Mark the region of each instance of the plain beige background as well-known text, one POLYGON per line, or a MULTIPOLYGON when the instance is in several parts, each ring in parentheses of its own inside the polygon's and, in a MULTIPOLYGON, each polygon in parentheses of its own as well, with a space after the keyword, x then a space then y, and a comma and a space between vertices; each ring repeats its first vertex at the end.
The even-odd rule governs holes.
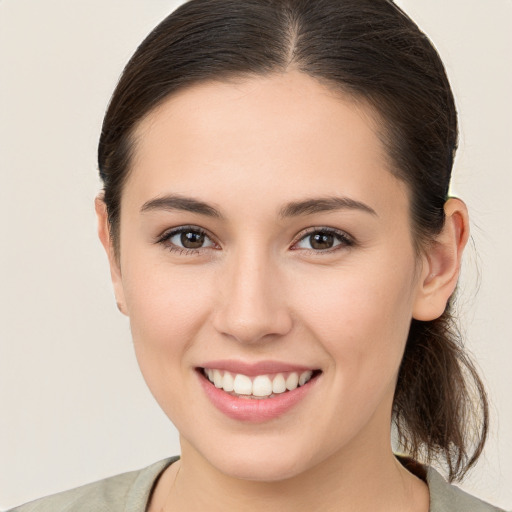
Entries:
MULTIPOLYGON (((176 432, 152 399, 140 375, 133 354, 127 320, 116 311, 105 257, 96 238, 93 199, 99 187, 94 156, 103 113, 124 63, 148 31, 180 2, 169 0, 0 0, 0 495, 0 509, 116 473, 138 468, 179 451, 176 432)), ((465 315, 468 344, 482 368, 492 401, 493 424, 490 439, 481 462, 462 486, 469 491, 506 508, 512 507, 512 419, 510 361, 512 357, 511 313, 512 265, 512 141, 511 0, 401 0, 401 4, 435 42, 447 66, 460 110, 461 138, 453 191, 469 204, 476 250, 466 256, 460 303, 465 315)))

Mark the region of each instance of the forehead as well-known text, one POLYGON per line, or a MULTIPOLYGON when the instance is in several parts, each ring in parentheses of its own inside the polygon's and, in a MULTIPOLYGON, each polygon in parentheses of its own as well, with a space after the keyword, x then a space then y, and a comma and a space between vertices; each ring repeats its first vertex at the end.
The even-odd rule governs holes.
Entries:
POLYGON ((286 73, 229 82, 209 82, 190 87, 169 98, 142 121, 135 133, 136 142, 131 174, 127 184, 127 194, 137 193, 142 199, 176 191, 189 195, 206 194, 219 196, 229 193, 247 197, 278 198, 284 194, 290 196, 337 194, 348 196, 364 195, 403 194, 405 188, 388 170, 387 155, 378 134, 377 117, 369 106, 331 89, 307 75, 295 71, 286 73))

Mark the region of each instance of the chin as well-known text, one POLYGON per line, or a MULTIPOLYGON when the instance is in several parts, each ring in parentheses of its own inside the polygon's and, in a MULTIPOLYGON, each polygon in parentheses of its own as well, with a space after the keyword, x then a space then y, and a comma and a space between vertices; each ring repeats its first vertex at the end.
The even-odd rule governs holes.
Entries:
POLYGON ((213 467, 225 475, 237 479, 259 482, 277 482, 292 478, 306 471, 314 463, 308 464, 309 457, 305 453, 300 454, 296 451, 280 449, 275 447, 264 448, 256 444, 253 450, 241 450, 226 446, 220 453, 203 453, 207 460, 213 467))
POLYGON ((276 463, 276 460, 254 460, 247 459, 243 460, 237 460, 232 462, 224 461, 221 463, 222 467, 216 466, 220 471, 226 475, 235 478, 243 480, 259 482, 276 482, 286 480, 294 477, 303 472, 304 468, 299 465, 297 461, 287 463, 287 462, 276 463))

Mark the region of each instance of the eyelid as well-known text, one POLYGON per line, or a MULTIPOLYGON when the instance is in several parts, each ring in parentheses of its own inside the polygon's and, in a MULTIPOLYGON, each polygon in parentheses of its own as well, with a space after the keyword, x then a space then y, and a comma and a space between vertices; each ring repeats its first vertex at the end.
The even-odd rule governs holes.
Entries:
MULTIPOLYGON (((155 238, 155 244, 161 244, 167 249, 187 254, 195 253, 196 254, 207 249, 220 249, 219 245, 214 236, 210 234, 208 230, 196 225, 183 225, 172 228, 168 228, 155 238), (170 242, 170 239, 179 234, 188 231, 194 231, 202 234, 212 242, 213 246, 201 247, 193 249, 180 246, 170 242)), ((300 232, 295 238, 291 246, 291 250, 297 250, 306 251, 317 254, 323 254, 333 252, 339 249, 351 247, 356 243, 355 239, 345 231, 335 228, 324 226, 314 226, 300 232), (328 233, 334 235, 340 243, 331 248, 322 250, 314 249, 296 248, 295 246, 304 239, 315 233, 328 233)))
POLYGON ((219 245, 214 236, 210 234, 208 230, 196 225, 181 225, 176 227, 167 229, 155 238, 154 244, 162 244, 167 249, 175 250, 181 253, 195 253, 207 249, 218 248, 219 245), (202 234, 212 242, 213 246, 202 247, 194 249, 179 246, 170 242, 170 239, 179 234, 188 231, 193 231, 202 234))
POLYGON ((291 247, 292 250, 300 250, 312 252, 318 254, 333 252, 341 248, 345 248, 353 246, 356 244, 356 240, 351 235, 344 231, 339 229, 325 226, 317 226, 315 227, 308 228, 297 235, 294 240, 291 247), (302 249, 294 248, 297 244, 307 237, 315 233, 327 233, 336 236, 338 240, 341 240, 341 243, 329 249, 322 250, 308 249, 302 249))

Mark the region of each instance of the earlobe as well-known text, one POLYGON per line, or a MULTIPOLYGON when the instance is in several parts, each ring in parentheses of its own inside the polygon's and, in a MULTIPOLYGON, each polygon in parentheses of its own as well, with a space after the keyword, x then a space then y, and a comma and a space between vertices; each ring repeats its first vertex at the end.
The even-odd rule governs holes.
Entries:
POLYGON ((459 277, 462 254, 469 236, 469 220, 466 205, 460 199, 450 198, 445 204, 445 223, 441 232, 426 250, 423 257, 423 264, 418 286, 418 291, 413 311, 413 319, 425 321, 434 320, 442 315, 446 307, 447 302, 454 291, 459 277))
POLYGON ((119 261, 110 236, 110 228, 106 206, 102 192, 95 198, 95 209, 97 217, 98 227, 98 236, 106 252, 108 259, 110 268, 111 278, 113 285, 117 306, 120 312, 128 316, 128 313, 125 306, 124 295, 121 272, 119 261))

